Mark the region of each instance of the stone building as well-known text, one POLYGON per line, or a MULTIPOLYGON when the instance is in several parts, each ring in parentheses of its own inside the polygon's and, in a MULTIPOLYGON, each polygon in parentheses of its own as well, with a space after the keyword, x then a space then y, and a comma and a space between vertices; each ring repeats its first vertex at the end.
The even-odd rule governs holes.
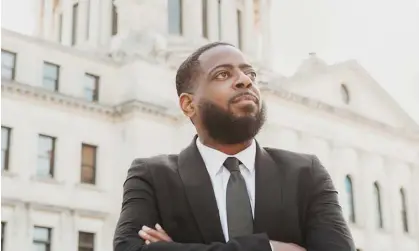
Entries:
POLYGON ((193 127, 178 110, 174 81, 176 66, 195 48, 210 41, 223 40, 237 45, 249 56, 258 69, 259 83, 268 106, 268 122, 257 138, 262 145, 315 154, 329 170, 337 187, 343 209, 359 250, 372 251, 419 251, 419 198, 419 148, 419 127, 357 62, 352 60, 329 65, 312 52, 291 78, 282 76, 272 70, 271 35, 273 34, 271 0, 114 0, 39 0, 36 35, 30 37, 2 29, 2 216, 2 250, 41 250, 112 250, 112 239, 121 204, 122 186, 128 168, 133 159, 163 153, 177 153, 190 142, 194 134, 193 127))

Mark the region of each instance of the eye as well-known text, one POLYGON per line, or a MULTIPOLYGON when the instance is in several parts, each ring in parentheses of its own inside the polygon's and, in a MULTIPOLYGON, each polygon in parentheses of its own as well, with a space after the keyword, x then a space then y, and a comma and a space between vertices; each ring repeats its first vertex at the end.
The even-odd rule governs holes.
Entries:
POLYGON ((218 73, 217 73, 215 77, 217 80, 223 80, 229 77, 230 75, 231 74, 227 71, 223 71, 218 73))
POLYGON ((255 80, 257 76, 258 75, 254 72, 250 72, 246 74, 253 80, 255 80))

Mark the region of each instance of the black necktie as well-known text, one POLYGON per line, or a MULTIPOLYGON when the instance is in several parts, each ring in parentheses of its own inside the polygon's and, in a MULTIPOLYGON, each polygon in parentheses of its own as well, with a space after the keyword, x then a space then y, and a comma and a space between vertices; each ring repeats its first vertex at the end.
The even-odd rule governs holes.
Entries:
POLYGON ((227 186, 226 198, 227 212, 228 231, 230 239, 236 237, 241 236, 248 235, 253 233, 253 219, 251 206, 247 190, 245 181, 243 177, 240 172, 239 166, 240 162, 237 158, 233 157, 229 157, 225 160, 224 165, 230 172, 230 177, 227 186))

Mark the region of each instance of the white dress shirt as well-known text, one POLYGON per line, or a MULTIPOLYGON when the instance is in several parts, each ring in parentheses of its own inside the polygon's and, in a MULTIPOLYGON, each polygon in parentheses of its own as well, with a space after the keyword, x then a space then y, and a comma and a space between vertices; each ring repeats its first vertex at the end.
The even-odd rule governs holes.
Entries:
POLYGON ((226 198, 227 184, 231 173, 223 165, 224 161, 229 157, 235 157, 241 161, 240 170, 246 184, 251 204, 253 217, 254 217, 255 199, 255 168, 256 144, 253 140, 250 146, 244 150, 234 155, 229 155, 204 145, 200 141, 197 137, 196 144, 198 149, 203 159, 211 180, 220 216, 221 225, 226 242, 229 240, 226 204, 226 198))

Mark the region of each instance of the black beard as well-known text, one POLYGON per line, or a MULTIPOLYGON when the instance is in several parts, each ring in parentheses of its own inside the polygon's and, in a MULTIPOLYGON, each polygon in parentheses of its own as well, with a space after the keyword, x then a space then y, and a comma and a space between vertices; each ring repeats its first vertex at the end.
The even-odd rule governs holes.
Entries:
MULTIPOLYGON (((236 144, 245 142, 255 137, 262 127, 266 120, 266 104, 262 101, 262 108, 254 115, 243 115, 239 117, 233 114, 230 110, 226 110, 222 108, 210 101, 205 100, 200 103, 200 116, 202 120, 202 123, 210 137, 214 140, 222 144, 236 144)), ((250 107, 248 112, 252 111, 250 107)))

